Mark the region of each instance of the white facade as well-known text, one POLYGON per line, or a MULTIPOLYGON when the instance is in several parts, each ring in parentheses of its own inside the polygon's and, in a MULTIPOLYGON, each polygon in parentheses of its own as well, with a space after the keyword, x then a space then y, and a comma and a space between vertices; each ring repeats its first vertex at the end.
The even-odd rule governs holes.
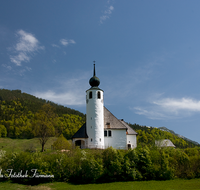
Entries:
POLYGON ((89 148, 104 148, 104 114, 103 95, 103 91, 100 89, 96 87, 93 87, 85 92, 87 93, 86 97, 86 121, 87 125, 86 126, 88 138, 88 143, 87 143, 89 148))
POLYGON ((105 147, 106 148, 112 146, 113 148, 120 149, 125 149, 127 148, 126 137, 126 130, 110 129, 105 129, 103 130, 107 131, 107 135, 104 137, 105 147), (109 134, 110 132, 111 134, 111 135, 109 134))
POLYGON ((131 135, 127 134, 126 136, 127 140, 127 147, 130 148, 136 148, 137 146, 137 139, 136 135, 131 135))

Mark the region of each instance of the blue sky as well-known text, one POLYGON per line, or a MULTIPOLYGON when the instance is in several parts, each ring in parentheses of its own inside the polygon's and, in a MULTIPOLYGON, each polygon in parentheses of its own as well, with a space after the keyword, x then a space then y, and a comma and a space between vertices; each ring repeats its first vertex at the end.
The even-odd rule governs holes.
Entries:
POLYGON ((104 104, 117 118, 123 119, 127 122, 156 127, 164 126, 184 136, 200 143, 200 90, 199 86, 200 76, 200 1, 196 0, 191 1, 187 0, 144 0, 140 1, 134 0, 121 1, 117 0, 75 0, 71 1, 39 0, 30 1, 24 0, 1 1, 0 16, 0 88, 13 90, 20 89, 25 92, 86 113, 85 92, 90 87, 88 82, 93 73, 93 61, 96 60, 96 74, 100 79, 101 83, 99 87, 104 90, 104 104))

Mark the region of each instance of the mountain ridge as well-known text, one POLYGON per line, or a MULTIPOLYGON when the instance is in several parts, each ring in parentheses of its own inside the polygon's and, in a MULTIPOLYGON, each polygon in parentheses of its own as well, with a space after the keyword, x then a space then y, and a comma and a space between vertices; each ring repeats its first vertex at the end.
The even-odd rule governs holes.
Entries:
POLYGON ((160 130, 169 132, 179 137, 180 138, 181 138, 187 141, 191 142, 196 145, 200 145, 198 142, 194 141, 183 136, 174 132, 174 131, 169 129, 165 127, 161 127, 157 128, 160 129, 160 130))

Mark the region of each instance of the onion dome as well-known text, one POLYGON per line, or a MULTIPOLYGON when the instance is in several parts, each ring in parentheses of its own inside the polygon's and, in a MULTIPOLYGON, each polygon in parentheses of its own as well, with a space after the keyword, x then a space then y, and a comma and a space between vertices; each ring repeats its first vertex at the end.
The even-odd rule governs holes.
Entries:
POLYGON ((98 87, 100 83, 100 81, 98 77, 96 77, 95 70, 95 63, 94 66, 94 73, 93 77, 89 80, 89 84, 93 87, 98 87))

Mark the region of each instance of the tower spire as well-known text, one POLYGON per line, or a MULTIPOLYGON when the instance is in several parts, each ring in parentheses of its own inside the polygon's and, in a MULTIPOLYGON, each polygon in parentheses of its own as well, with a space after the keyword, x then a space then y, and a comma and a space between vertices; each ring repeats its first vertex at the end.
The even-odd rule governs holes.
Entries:
POLYGON ((95 61, 93 61, 94 63, 94 72, 93 76, 96 76, 95 69, 95 61))
POLYGON ((89 80, 89 84, 93 87, 98 87, 100 83, 100 81, 98 77, 96 77, 95 66, 95 61, 93 61, 94 63, 94 70, 93 77, 89 80))

